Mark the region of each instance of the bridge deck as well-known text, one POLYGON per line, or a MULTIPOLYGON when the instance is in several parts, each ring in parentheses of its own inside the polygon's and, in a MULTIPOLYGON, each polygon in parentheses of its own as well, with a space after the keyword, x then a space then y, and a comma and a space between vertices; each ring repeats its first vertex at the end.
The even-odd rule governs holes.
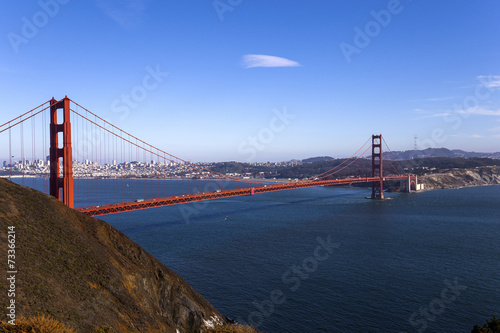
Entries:
MULTIPOLYGON (((197 193, 186 195, 181 195, 151 199, 145 199, 139 202, 133 201, 95 206, 78 208, 77 210, 90 216, 97 216, 110 214, 151 208, 186 203, 208 200, 247 195, 300 188, 333 185, 338 185, 358 183, 367 183, 382 180, 378 177, 369 177, 365 178, 353 178, 303 182, 279 183, 275 185, 224 190, 214 192, 202 193, 197 193)), ((382 178, 383 181, 398 180, 402 180, 407 179, 407 176, 391 176, 382 178)))

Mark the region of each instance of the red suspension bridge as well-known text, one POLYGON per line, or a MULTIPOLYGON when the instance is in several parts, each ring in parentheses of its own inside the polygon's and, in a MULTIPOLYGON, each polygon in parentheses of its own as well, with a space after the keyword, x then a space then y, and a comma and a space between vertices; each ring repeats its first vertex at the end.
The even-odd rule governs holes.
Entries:
POLYGON ((8 157, 3 166, 4 176, 21 178, 22 183, 49 193, 68 206, 91 216, 96 216, 177 204, 309 187, 361 183, 372 183, 372 199, 383 199, 383 181, 401 181, 404 191, 416 190, 416 176, 406 174, 397 161, 386 160, 393 170, 389 174, 383 167, 383 143, 388 148, 382 135, 374 135, 348 159, 335 167, 316 176, 291 182, 280 182, 248 179, 211 170, 209 164, 188 162, 141 140, 107 121, 65 96, 62 100, 52 99, 1 125, 0 129, 1 141, 8 141, 8 157), (345 178, 332 178, 364 156, 371 148, 371 177, 345 178), (74 201, 80 193, 81 199, 74 201))

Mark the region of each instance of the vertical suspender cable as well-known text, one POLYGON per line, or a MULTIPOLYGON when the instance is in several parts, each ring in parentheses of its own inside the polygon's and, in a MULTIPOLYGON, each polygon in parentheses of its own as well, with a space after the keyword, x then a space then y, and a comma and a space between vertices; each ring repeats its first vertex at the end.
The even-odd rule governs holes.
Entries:
POLYGON ((161 171, 161 165, 159 152, 157 152, 157 166, 155 170, 155 174, 157 178, 157 190, 156 197, 160 197, 161 189, 160 190, 161 182, 161 174, 160 169, 161 171))
POLYGON ((22 179, 22 183, 23 187, 25 185, 24 182, 25 171, 24 169, 25 165, 24 146, 24 135, 23 126, 24 122, 21 122, 20 125, 20 130, 21 148, 21 165, 22 179))
POLYGON ((72 132, 73 158, 74 161, 73 166, 73 173, 75 188, 75 200, 78 193, 79 195, 80 187, 79 189, 78 175, 75 171, 75 165, 78 166, 78 159, 79 155, 78 146, 78 117, 73 111, 72 115, 73 119, 72 124, 72 132))
MULTIPOLYGON (((46 155, 46 123, 47 125, 46 118, 46 112, 42 112, 42 154, 43 166, 45 166, 47 162, 46 155)), ((48 193, 47 188, 48 176, 47 179, 43 181, 43 187, 44 193, 48 193)))
MULTIPOLYGON (((108 192, 110 188, 107 183, 108 169, 107 171, 106 161, 106 157, 110 158, 109 157, 109 153, 107 145, 108 141, 107 140, 108 136, 106 131, 105 130, 103 139, 104 143, 104 160, 101 162, 103 163, 102 168, 103 176, 104 188, 106 192, 106 202, 104 203, 109 204, 110 202, 110 193, 108 192)), ((106 125, 104 122, 104 129, 106 125)))
POLYGON ((32 126, 32 156, 31 161, 32 159, 32 165, 34 172, 33 183, 33 187, 36 189, 37 168, 37 163, 35 163, 36 150, 35 143, 36 127, 35 118, 33 117, 31 118, 32 126))
MULTIPOLYGON (((125 169, 126 164, 123 158, 123 140, 117 140, 117 144, 119 145, 119 152, 120 159, 123 164, 124 168, 125 169)), ((121 200, 123 203, 123 197, 125 189, 124 182, 124 176, 125 170, 123 170, 122 176, 121 179, 121 186, 122 190, 120 191, 121 193, 121 200)), ((119 139, 121 139, 121 136, 122 134, 120 130, 120 135, 119 139)))
POLYGON ((9 123, 9 170, 10 168, 9 180, 12 180, 12 147, 11 132, 10 121, 9 123))
POLYGON ((167 184, 167 173, 166 164, 165 155, 164 153, 163 159, 163 163, 164 177, 163 175, 164 181, 164 191, 163 196, 166 197, 167 195, 167 188, 166 190, 167 184))

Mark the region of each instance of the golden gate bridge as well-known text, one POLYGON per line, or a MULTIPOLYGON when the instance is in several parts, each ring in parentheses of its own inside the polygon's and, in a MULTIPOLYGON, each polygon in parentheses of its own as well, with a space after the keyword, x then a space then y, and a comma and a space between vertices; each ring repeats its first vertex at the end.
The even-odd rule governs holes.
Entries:
POLYGON ((41 187, 66 205, 90 216, 96 216, 178 204, 309 187, 361 183, 372 183, 371 199, 384 199, 383 182, 388 181, 400 181, 405 191, 416 190, 417 177, 406 173, 396 160, 386 159, 392 169, 390 174, 383 166, 383 144, 389 149, 382 135, 372 135, 352 156, 336 166, 316 176, 294 181, 282 182, 246 179, 213 171, 208 166, 189 162, 154 146, 117 127, 69 98, 58 100, 52 99, 0 125, 0 135, 8 138, 0 138, 4 142, 8 140, 9 160, 4 162, 4 171, 9 170, 9 177, 19 176, 30 187, 41 187), (332 178, 341 171, 347 168, 371 150, 371 177, 332 178), (155 182, 131 182, 130 178, 138 175, 131 171, 137 165, 155 166, 151 175, 155 182), (95 204, 75 207, 75 192, 98 193, 95 204), (101 182, 78 182, 74 180, 96 178, 97 172, 75 172, 75 166, 89 166, 96 168, 103 166, 106 171, 100 174, 101 182), (198 191, 207 180, 211 180, 210 191, 198 191), (129 194, 117 198, 113 191, 129 194), (47 171, 40 171, 39 165, 46 165, 47 171), (19 163, 13 160, 15 156, 20 157, 19 163), (130 188, 131 183, 138 188, 130 188), (95 187, 91 192, 88 187, 95 187))

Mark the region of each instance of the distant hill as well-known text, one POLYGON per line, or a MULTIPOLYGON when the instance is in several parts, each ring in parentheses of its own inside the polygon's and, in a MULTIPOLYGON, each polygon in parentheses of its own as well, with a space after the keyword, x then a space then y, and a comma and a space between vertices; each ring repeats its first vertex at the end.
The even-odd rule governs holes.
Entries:
POLYGON ((5 277, 7 260, 7 232, 9 226, 15 226, 16 244, 16 292, 15 301, 17 317, 31 317, 39 315, 48 315, 82 333, 107 331, 105 327, 112 327, 114 332, 203 332, 212 323, 227 323, 226 319, 206 300, 189 286, 182 278, 149 254, 119 231, 100 220, 88 217, 67 207, 54 198, 34 190, 17 185, 5 179, 0 179, 0 251, 3 275, 0 284, 0 307, 4 309, 4 318, 9 300, 8 296, 9 285, 5 277))
POLYGON ((468 152, 461 150, 451 150, 444 148, 430 148, 423 150, 394 151, 391 153, 385 151, 385 157, 391 159, 404 160, 408 160, 420 158, 437 157, 449 157, 454 158, 458 157, 469 158, 483 158, 500 159, 500 152, 494 153, 488 153, 468 152))
MULTIPOLYGON (((394 151, 391 153, 387 151, 384 152, 384 158, 390 159, 403 160, 409 160, 422 158, 439 157, 446 157, 455 158, 459 157, 468 158, 481 158, 500 159, 500 152, 492 153, 471 152, 467 152, 462 150, 450 150, 446 148, 429 148, 422 150, 394 151)), ((301 160, 304 163, 308 163, 323 162, 333 160, 333 158, 328 156, 321 156, 319 157, 313 157, 301 160)), ((369 157, 372 155, 367 155, 363 157, 369 157)))
POLYGON ((322 156, 318 157, 315 157, 304 159, 303 158, 302 163, 310 163, 321 162, 333 160, 333 158, 328 156, 322 156))

